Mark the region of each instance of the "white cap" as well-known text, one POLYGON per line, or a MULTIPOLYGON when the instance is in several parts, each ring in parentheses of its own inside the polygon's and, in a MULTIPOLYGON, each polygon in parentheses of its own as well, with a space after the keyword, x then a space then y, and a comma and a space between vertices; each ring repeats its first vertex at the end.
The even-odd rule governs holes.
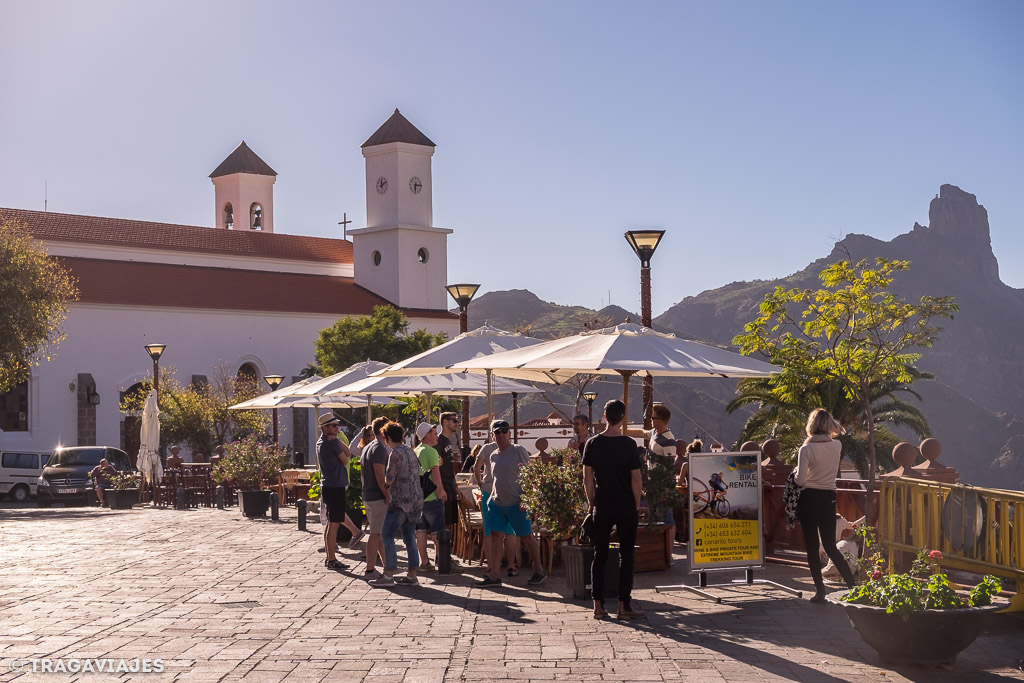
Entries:
POLYGON ((416 434, 417 438, 421 440, 433 429, 435 429, 435 425, 425 422, 421 422, 418 426, 416 430, 416 434))

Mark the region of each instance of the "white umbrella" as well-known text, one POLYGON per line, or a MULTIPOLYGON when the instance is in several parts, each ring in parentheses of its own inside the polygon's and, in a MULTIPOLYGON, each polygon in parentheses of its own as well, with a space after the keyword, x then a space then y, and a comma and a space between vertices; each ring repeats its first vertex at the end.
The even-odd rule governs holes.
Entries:
MULTIPOLYGON (((479 358, 506 351, 523 348, 542 343, 542 340, 514 332, 509 332, 489 325, 485 325, 462 334, 447 342, 373 373, 372 376, 417 376, 452 373, 451 366, 456 363, 479 358)), ((552 381, 540 372, 534 377, 521 377, 521 379, 537 379, 548 382, 552 381)), ((488 414, 493 416, 493 406, 492 395, 488 392, 488 414)), ((487 377, 490 382, 490 373, 486 372, 487 377)))
POLYGON ((140 438, 140 447, 137 462, 137 467, 141 474, 143 481, 149 485, 155 502, 155 488, 164 473, 158 452, 160 437, 159 409, 156 389, 150 391, 145 402, 141 423, 140 438))
POLYGON ((323 378, 314 374, 313 376, 296 382, 290 385, 256 397, 232 406, 228 409, 240 410, 261 409, 268 409, 278 407, 283 407, 281 404, 294 397, 296 391, 312 383, 322 380, 323 378))
POLYGON ((454 364, 451 369, 482 373, 489 369, 496 375, 513 378, 536 379, 539 372, 548 377, 548 381, 563 381, 578 373, 623 375, 624 384, 624 402, 628 403, 628 380, 631 375, 694 377, 765 377, 782 370, 777 366, 715 347, 683 339, 634 324, 626 323, 617 326, 588 332, 535 345, 454 364))

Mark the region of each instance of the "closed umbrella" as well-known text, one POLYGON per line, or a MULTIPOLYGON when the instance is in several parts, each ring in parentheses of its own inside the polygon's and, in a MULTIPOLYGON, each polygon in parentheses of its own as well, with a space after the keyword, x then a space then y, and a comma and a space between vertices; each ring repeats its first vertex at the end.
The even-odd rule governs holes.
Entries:
POLYGON ((140 447, 137 462, 137 466, 144 484, 148 485, 151 491, 153 501, 155 504, 155 489, 163 474, 163 470, 158 451, 160 439, 159 409, 156 389, 150 391, 144 405, 140 431, 140 447))

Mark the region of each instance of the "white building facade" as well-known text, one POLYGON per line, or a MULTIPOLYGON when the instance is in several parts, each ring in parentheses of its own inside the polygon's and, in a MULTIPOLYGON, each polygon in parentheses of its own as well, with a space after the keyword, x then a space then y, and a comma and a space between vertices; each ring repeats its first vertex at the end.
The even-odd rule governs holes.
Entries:
MULTIPOLYGON (((283 374, 287 386, 314 358, 314 341, 320 331, 347 315, 370 315, 375 306, 390 303, 404 311, 412 329, 458 334, 458 318, 447 311, 446 239, 451 230, 431 226, 429 162, 434 146, 397 111, 373 137, 390 141, 372 146, 377 160, 392 164, 396 170, 367 169, 367 195, 392 200, 401 188, 427 212, 401 214, 402 223, 382 224, 369 219, 367 228, 352 231, 352 241, 275 233, 272 188, 276 174, 243 142, 211 175, 215 188, 215 214, 212 228, 0 208, 0 218, 20 221, 77 277, 81 300, 69 307, 65 338, 52 359, 35 368, 27 384, 2 397, 0 449, 48 452, 59 445, 108 445, 133 450, 133 418, 119 411, 120 396, 151 375, 153 363, 143 347, 151 343, 167 344, 159 367, 173 369, 178 383, 210 379, 222 364, 232 373, 283 374), (408 174, 403 158, 412 147, 419 165, 411 172, 422 184, 400 183, 396 172, 408 174), (394 178, 392 198, 376 189, 385 172, 394 178), (374 252, 391 268, 374 265, 374 252)), ((309 456, 317 438, 309 410, 279 410, 279 441, 309 456)), ((376 203, 367 216, 378 216, 376 203)))

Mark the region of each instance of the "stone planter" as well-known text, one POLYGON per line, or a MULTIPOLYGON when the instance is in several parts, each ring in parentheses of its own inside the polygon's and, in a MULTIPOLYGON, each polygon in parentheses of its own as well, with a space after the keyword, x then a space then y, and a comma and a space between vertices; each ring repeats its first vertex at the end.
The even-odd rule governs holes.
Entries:
POLYGON ((120 490, 108 489, 104 492, 110 509, 131 509, 135 503, 139 500, 139 488, 129 488, 120 490))
MULTIPOLYGON (((568 587, 572 592, 574 598, 588 600, 592 598, 592 577, 591 573, 595 550, 592 545, 562 545, 561 549, 563 561, 566 567, 568 587)), ((619 553, 617 544, 610 548, 605 570, 605 598, 615 598, 617 593, 619 570, 619 553)))
POLYGON ((260 491, 238 491, 239 506, 243 515, 250 518, 259 517, 265 517, 270 506, 270 491, 258 490, 260 491))
POLYGON ((908 621, 903 621, 900 615, 886 612, 882 607, 847 603, 839 599, 848 592, 842 589, 826 597, 830 602, 844 607, 852 625, 863 640, 878 653, 883 663, 894 665, 920 664, 933 665, 952 665, 959 653, 971 645, 984 628, 992 614, 1005 605, 943 610, 923 610, 910 612, 908 621))

